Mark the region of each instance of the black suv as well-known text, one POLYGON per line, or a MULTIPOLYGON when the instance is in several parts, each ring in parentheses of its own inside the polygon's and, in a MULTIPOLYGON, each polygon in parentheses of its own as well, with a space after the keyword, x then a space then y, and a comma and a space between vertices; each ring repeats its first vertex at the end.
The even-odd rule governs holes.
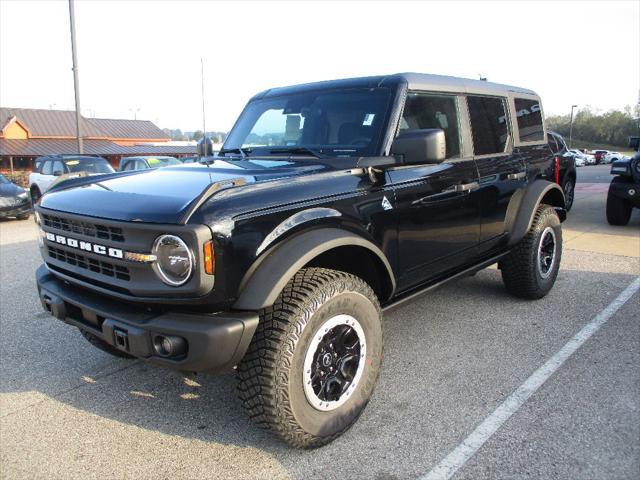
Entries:
POLYGON ((115 355, 141 358, 155 364, 186 371, 220 372, 236 367, 240 397, 251 418, 297 448, 326 445, 346 430, 359 416, 372 394, 383 359, 382 311, 450 281, 498 263, 507 291, 522 298, 539 299, 548 293, 556 280, 562 253, 561 223, 565 218, 565 197, 558 183, 556 154, 548 146, 539 97, 530 90, 485 82, 422 74, 400 74, 316 83, 268 90, 251 98, 216 157, 212 155, 210 139, 199 143, 200 162, 154 170, 126 172, 69 180, 52 187, 37 207, 44 264, 35 273, 43 308, 76 328, 95 346, 115 355))
POLYGON ((629 142, 629 147, 635 149, 636 153, 633 158, 623 159, 612 161, 611 174, 615 175, 610 184, 608 192, 606 207, 606 214, 609 225, 625 225, 629 222, 633 208, 640 208, 640 137, 630 137, 629 142))

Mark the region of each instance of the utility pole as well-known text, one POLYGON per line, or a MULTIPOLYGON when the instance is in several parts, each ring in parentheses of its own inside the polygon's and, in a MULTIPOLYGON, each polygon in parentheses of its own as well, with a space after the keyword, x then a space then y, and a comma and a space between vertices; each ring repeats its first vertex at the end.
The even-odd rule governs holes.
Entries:
POLYGON ((202 56, 201 58, 201 85, 202 107, 202 113, 203 133, 203 137, 206 137, 205 110, 205 98, 204 91, 205 93, 204 84, 204 65, 202 56))
POLYGON ((72 58, 74 79, 75 102, 76 116, 76 132, 78 148, 78 153, 83 155, 83 142, 81 132, 80 100, 79 85, 77 62, 77 53, 76 48, 75 29, 74 0, 69 0, 70 31, 71 35, 72 58))
POLYGON ((569 143, 569 148, 573 147, 572 146, 572 134, 574 110, 577 106, 578 105, 572 105, 571 109, 570 124, 569 143))

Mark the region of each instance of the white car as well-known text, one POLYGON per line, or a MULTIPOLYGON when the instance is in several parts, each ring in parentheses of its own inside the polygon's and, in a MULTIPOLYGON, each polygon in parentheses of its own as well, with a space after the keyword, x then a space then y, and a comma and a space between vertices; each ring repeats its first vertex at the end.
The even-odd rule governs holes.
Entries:
POLYGON ((44 193, 55 183, 60 180, 88 174, 99 174, 112 173, 115 171, 106 159, 99 157, 72 155, 57 155, 53 156, 41 157, 35 160, 34 170, 29 176, 30 191, 32 202, 35 204, 44 193))
POLYGON ((582 166, 595 164, 595 158, 593 155, 585 154, 577 149, 572 149, 567 152, 574 157, 577 166, 582 166))
POLYGON ((608 164, 613 162, 614 161, 623 159, 627 159, 630 157, 619 152, 608 152, 603 158, 603 163, 608 164))

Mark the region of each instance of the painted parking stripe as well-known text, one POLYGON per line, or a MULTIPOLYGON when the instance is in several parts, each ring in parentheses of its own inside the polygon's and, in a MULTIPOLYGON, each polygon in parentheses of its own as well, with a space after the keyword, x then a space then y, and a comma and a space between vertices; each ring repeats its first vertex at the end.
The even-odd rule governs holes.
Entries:
POLYGON ((460 444, 429 472, 420 478, 422 480, 443 480, 450 479, 483 445, 563 364, 566 360, 596 332, 640 289, 640 277, 638 277, 614 300, 562 347, 559 351, 537 370, 501 404, 460 444))

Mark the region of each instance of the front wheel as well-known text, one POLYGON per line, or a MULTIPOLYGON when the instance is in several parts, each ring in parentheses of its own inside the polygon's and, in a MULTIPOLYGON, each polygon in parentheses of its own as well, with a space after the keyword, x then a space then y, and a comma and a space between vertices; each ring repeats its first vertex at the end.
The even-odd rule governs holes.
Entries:
POLYGON ((551 206, 543 204, 537 208, 530 230, 525 236, 500 263, 503 281, 507 290, 515 296, 530 299, 538 299, 543 297, 550 291, 554 284, 558 274, 562 251, 562 233, 560 221, 556 212, 551 206))
POLYGON ((606 206, 606 215, 608 223, 615 226, 622 226, 628 224, 632 211, 632 206, 630 202, 623 198, 616 196, 612 191, 612 187, 614 183, 617 183, 615 178, 614 178, 609 188, 606 206))
POLYGON ((260 322, 248 351, 237 370, 239 396, 250 417, 260 426, 270 429, 291 446, 301 448, 314 448, 327 444, 342 434, 355 422, 366 406, 371 396, 380 371, 383 343, 381 310, 375 294, 363 280, 347 273, 322 268, 310 268, 299 271, 287 285, 273 306, 262 312, 260 322))

